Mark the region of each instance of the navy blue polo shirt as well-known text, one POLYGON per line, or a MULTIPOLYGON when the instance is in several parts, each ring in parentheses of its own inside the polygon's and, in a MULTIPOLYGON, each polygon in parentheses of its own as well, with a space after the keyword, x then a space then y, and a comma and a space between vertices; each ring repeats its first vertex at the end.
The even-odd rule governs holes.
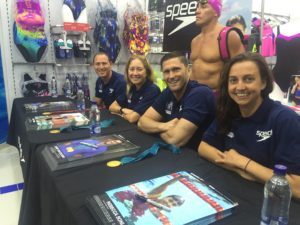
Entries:
POLYGON ((128 96, 124 95, 118 97, 117 100, 118 104, 122 107, 131 109, 138 113, 140 115, 144 114, 144 113, 153 103, 160 93, 160 89, 155 84, 148 80, 147 80, 140 89, 141 90, 137 90, 134 84, 129 92, 128 96))
POLYGON ((95 88, 95 96, 101 99, 104 103, 107 108, 116 100, 118 96, 125 95, 126 93, 126 81, 124 80, 124 76, 112 70, 112 74, 111 78, 107 84, 105 84, 99 76, 97 80, 95 88))
POLYGON ((188 143, 187 146, 192 148, 197 149, 204 131, 208 128, 210 124, 213 120, 215 116, 215 99, 212 91, 210 88, 195 81, 189 81, 186 88, 185 92, 181 99, 178 102, 175 97, 169 88, 166 88, 157 99, 152 106, 164 119, 165 122, 169 121, 175 118, 179 119, 183 118, 193 123, 198 128, 194 135, 188 143))
POLYGON ((282 164, 288 166, 288 172, 291 173, 300 175, 300 118, 296 113, 285 106, 268 98, 266 98, 256 112, 252 116, 245 118, 239 118, 234 120, 230 132, 226 135, 222 135, 217 133, 218 126, 216 121, 214 121, 204 135, 202 140, 222 151, 233 149, 259 163, 273 170, 274 164, 282 164))

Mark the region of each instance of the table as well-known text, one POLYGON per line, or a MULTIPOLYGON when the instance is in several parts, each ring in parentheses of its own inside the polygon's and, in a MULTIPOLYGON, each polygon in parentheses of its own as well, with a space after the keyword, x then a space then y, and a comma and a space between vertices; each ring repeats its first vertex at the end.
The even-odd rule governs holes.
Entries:
MULTIPOLYGON (((12 114, 12 121, 10 125, 9 140, 18 146, 18 140, 22 145, 26 167, 25 187, 23 194, 19 224, 30 225, 66 225, 70 224, 87 225, 96 225, 85 205, 85 200, 87 196, 98 193, 102 193, 110 189, 144 180, 162 176, 176 171, 185 170, 194 173, 203 178, 239 204, 234 214, 214 224, 242 224, 259 224, 260 212, 263 195, 263 185, 245 180, 236 174, 218 167, 200 158, 196 152, 190 149, 183 149, 182 154, 176 155, 162 149, 157 156, 138 162, 115 168, 108 168, 103 162, 55 172, 51 172, 41 154, 44 144, 78 138, 83 138, 88 131, 73 132, 50 137, 46 130, 39 133, 27 133, 23 123, 25 116, 23 106, 24 102, 33 102, 31 99, 15 99, 12 114)), ((136 125, 131 124, 119 117, 104 111, 102 115, 103 119, 110 118, 115 119, 113 126, 103 130, 103 134, 118 133, 145 149, 149 147, 156 141, 160 140, 158 136, 148 135, 136 129, 136 125)), ((292 201, 290 212, 290 225, 299 224, 300 218, 300 203, 292 201)), ((38 102, 42 99, 33 99, 38 102)))
POLYGON ((71 100, 61 96, 57 98, 45 97, 40 97, 18 98, 14 99, 11 115, 9 127, 7 143, 15 146, 20 150, 21 165, 24 178, 25 182, 30 174, 27 172, 30 171, 32 155, 32 150, 36 148, 39 145, 47 143, 67 140, 75 138, 88 137, 89 133, 88 129, 77 130, 71 133, 53 134, 49 134, 49 130, 39 131, 26 131, 25 120, 28 115, 36 115, 39 113, 26 113, 24 108, 24 104, 29 103, 38 102, 61 101, 67 101, 71 100))
MULTIPOLYGON (((39 212, 39 197, 35 198, 39 195, 40 188, 39 187, 39 173, 36 159, 35 150, 41 145, 49 143, 65 141, 73 139, 86 138, 90 136, 89 130, 87 129, 73 130, 75 131, 56 134, 50 134, 48 130, 38 131, 26 131, 25 123, 25 119, 29 114, 25 113, 24 104, 27 103, 39 102, 58 101, 67 101, 71 100, 63 96, 59 96, 58 98, 42 97, 16 98, 13 103, 7 141, 7 143, 12 145, 18 148, 20 152, 21 164, 24 180, 24 187, 21 206, 19 224, 39 225, 35 218, 35 214, 39 212)), ((131 124, 124 120, 120 116, 112 115, 107 110, 103 110, 101 115, 103 119, 109 118, 114 120, 113 125, 102 130, 103 134, 108 134, 117 131, 136 129, 136 124, 131 124), (114 125, 118 123, 118 127, 114 125)), ((38 115, 36 114, 30 113, 30 115, 38 115)))
MULTIPOLYGON (((40 224, 45 225, 73 224, 82 225, 97 225, 85 205, 85 200, 87 196, 104 192, 108 190, 140 181, 162 176, 174 172, 184 170, 194 173, 203 178, 233 200, 240 204, 232 215, 213 224, 226 225, 248 225, 259 224, 263 195, 263 185, 243 179, 238 175, 230 171, 225 170, 204 160, 194 151, 190 149, 183 149, 182 153, 177 155, 171 153, 166 150, 160 150, 157 156, 153 157, 134 163, 114 168, 109 168, 103 163, 96 163, 91 165, 53 173, 49 170, 45 161, 41 154, 42 146, 36 153, 37 155, 41 181, 40 185, 41 191, 40 200, 42 209, 41 211, 40 224)), ((127 130, 120 133, 125 137, 133 142, 147 148, 160 138, 148 135, 136 130, 127 130)), ((300 218, 300 204, 296 202, 292 201, 290 212, 290 224, 293 225, 299 224, 300 218)))

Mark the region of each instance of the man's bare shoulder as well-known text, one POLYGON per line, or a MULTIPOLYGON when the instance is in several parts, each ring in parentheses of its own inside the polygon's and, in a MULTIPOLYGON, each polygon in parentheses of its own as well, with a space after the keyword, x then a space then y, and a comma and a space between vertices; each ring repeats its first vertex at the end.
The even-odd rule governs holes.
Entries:
POLYGON ((191 44, 192 45, 198 42, 201 38, 201 33, 197 35, 192 39, 191 44))
POLYGON ((236 32, 229 32, 228 37, 228 43, 230 56, 231 58, 235 56, 244 52, 245 52, 245 49, 242 42, 240 35, 236 32))

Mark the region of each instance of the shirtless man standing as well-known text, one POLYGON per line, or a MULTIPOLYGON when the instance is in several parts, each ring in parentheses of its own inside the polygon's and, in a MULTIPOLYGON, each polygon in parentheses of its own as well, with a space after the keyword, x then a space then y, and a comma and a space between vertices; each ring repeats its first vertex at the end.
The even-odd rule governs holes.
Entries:
MULTIPOLYGON (((222 0, 200 0, 196 12, 196 25, 201 27, 201 33, 194 38, 191 43, 191 53, 192 69, 191 80, 196 80, 200 83, 207 85, 214 90, 217 90, 221 71, 225 65, 220 56, 218 42, 218 37, 220 32, 224 27, 222 24, 218 23, 218 19, 221 13, 222 5, 222 0)), ((241 40, 239 34, 235 32, 229 32, 228 37, 228 44, 230 56, 232 57, 239 54, 244 52, 245 50, 241 40)))

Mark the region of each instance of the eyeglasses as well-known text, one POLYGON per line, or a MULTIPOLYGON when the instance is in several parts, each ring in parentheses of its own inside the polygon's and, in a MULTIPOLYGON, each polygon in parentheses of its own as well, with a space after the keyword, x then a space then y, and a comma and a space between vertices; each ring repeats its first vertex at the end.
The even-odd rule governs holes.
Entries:
POLYGON ((207 4, 208 4, 208 0, 199 0, 198 3, 202 5, 207 4))
POLYGON ((197 6, 197 8, 201 6, 203 6, 207 4, 208 4, 208 0, 199 0, 197 6))

